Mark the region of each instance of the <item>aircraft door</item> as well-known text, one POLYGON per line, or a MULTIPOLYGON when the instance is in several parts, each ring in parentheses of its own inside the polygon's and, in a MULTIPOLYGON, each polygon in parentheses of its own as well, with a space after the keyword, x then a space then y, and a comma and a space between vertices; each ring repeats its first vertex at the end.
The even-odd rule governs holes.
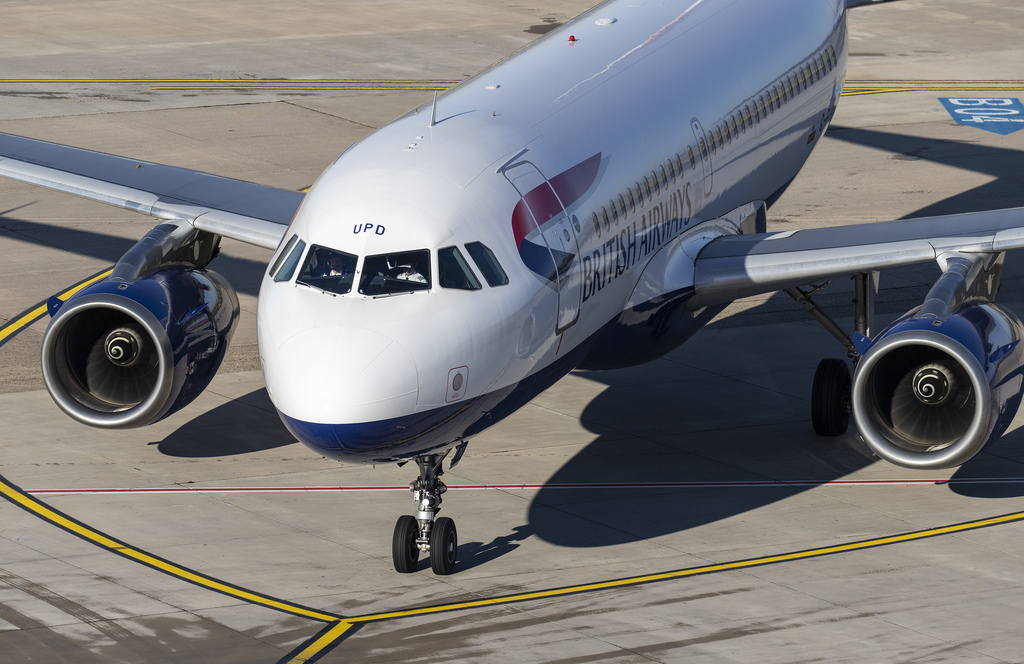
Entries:
POLYGON ((697 143, 697 156, 700 160, 703 174, 704 184, 704 196, 708 197, 712 194, 713 176, 713 165, 711 159, 711 152, 702 126, 698 119, 694 118, 691 121, 691 127, 697 143))
POLYGON ((558 295, 558 310, 555 333, 560 334, 577 322, 582 298, 582 273, 577 233, 578 229, 566 212, 556 193, 538 169, 531 162, 523 160, 511 164, 503 169, 504 175, 520 194, 522 210, 517 207, 517 211, 527 217, 530 226, 522 242, 540 244, 546 249, 550 263, 542 267, 528 264, 532 270, 553 281, 558 295))

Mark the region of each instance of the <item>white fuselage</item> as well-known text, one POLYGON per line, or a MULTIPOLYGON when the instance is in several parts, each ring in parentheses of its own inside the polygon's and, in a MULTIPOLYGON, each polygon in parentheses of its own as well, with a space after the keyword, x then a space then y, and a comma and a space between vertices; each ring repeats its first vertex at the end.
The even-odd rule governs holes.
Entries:
POLYGON ((716 235, 738 232, 791 181, 828 125, 843 85, 847 44, 842 0, 675 0, 647 4, 616 0, 597 7, 517 54, 350 147, 316 182, 299 210, 262 284, 259 303, 260 354, 269 393, 284 422, 299 439, 326 456, 368 461, 407 458, 453 446, 509 414, 576 366, 612 367, 650 360, 682 342, 715 313, 684 310, 692 279, 678 253, 691 256, 716 235), (343 268, 326 267, 337 257, 343 268))

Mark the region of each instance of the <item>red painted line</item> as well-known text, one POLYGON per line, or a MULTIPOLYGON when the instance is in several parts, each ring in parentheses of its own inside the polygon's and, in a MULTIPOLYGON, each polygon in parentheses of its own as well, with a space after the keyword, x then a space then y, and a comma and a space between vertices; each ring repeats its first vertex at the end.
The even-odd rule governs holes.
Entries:
MULTIPOLYGON (((807 487, 927 485, 1018 484, 1024 483, 1024 478, 1018 477, 1000 478, 969 478, 846 480, 817 481, 811 480, 776 481, 666 482, 610 483, 489 484, 471 485, 449 485, 448 490, 503 490, 507 491, 524 490, 556 489, 560 490, 698 488, 776 488, 807 487)), ((121 488, 46 489, 26 490, 26 494, 35 495, 144 494, 202 493, 207 494, 232 493, 375 492, 409 491, 408 486, 311 486, 307 487, 177 487, 121 488)))

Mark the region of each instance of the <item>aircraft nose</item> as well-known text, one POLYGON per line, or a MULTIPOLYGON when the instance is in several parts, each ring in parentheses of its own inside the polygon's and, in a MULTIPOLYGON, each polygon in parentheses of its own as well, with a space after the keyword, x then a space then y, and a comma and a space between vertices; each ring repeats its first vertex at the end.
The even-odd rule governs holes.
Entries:
POLYGON ((282 343, 270 362, 265 362, 266 381, 270 395, 277 409, 289 416, 309 422, 337 424, 374 421, 411 413, 416 406, 418 387, 417 368, 412 355, 395 340, 382 333, 365 329, 316 327, 300 331, 282 343))

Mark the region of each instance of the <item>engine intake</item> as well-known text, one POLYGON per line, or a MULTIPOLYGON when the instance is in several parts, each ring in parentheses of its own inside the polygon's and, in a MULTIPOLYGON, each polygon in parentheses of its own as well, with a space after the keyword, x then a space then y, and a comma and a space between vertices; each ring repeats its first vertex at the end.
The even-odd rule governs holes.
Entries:
POLYGON ((1017 410, 1021 398, 1022 324, 1012 313, 992 303, 978 303, 965 305, 945 319, 919 315, 920 310, 914 310, 881 333, 857 366, 852 389, 852 411, 858 427, 869 446, 883 459, 907 467, 926 469, 954 467, 969 460, 1006 430, 1017 410))
POLYGON ((131 283, 110 278, 85 289, 60 307, 45 333, 42 348, 42 369, 47 388, 57 405, 72 417, 88 425, 107 428, 126 428, 148 425, 184 407, 203 391, 215 374, 225 354, 239 310, 237 296, 225 280, 212 271, 177 266, 155 272, 131 283))

